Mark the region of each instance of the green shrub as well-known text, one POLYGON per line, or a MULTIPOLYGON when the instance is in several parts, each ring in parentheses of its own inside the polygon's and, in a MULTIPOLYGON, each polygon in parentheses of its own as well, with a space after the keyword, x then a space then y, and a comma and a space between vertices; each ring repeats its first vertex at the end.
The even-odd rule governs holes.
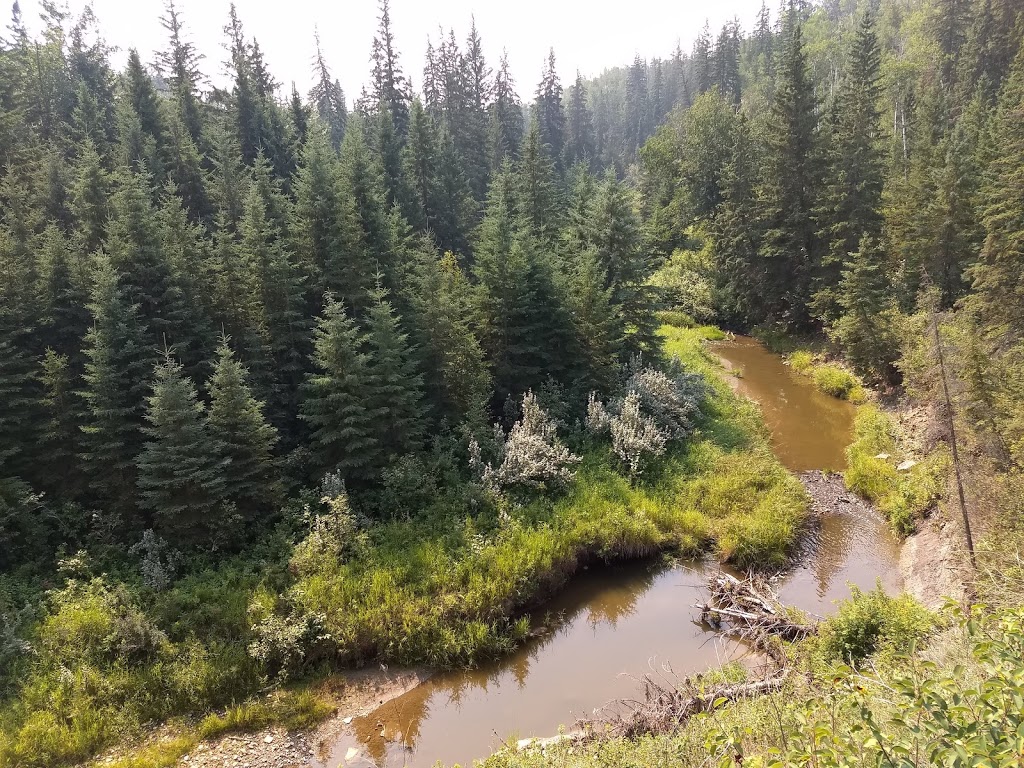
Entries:
POLYGON ((813 367, 811 375, 816 387, 827 394, 837 398, 857 402, 862 402, 864 398, 863 389, 856 377, 848 371, 834 364, 821 364, 813 367))
POLYGON ((934 616, 909 595, 889 597, 879 584, 873 591, 865 592, 851 586, 852 597, 842 602, 837 613, 823 622, 819 634, 819 648, 826 660, 855 663, 879 651, 906 652, 935 626, 934 616))
POLYGON ((813 354, 806 350, 797 350, 790 354, 787 359, 792 369, 796 372, 802 374, 807 374, 814 363, 815 359, 813 354))

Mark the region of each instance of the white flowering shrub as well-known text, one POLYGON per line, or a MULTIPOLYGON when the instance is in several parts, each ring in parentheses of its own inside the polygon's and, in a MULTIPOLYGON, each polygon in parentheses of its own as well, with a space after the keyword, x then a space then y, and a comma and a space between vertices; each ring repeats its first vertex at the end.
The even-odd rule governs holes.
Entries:
POLYGON ((634 391, 628 394, 622 404, 619 414, 609 420, 609 427, 612 438, 612 447, 614 452, 628 469, 631 476, 636 476, 640 474, 646 462, 653 458, 664 454, 668 437, 657 425, 653 419, 643 413, 639 395, 634 391))
POLYGON ((130 554, 140 556, 140 565, 144 584, 156 591, 162 591, 168 588, 173 580, 175 568, 172 557, 168 551, 168 543, 151 529, 147 529, 143 534, 142 539, 128 550, 130 554))
POLYGON ((497 494, 510 489, 531 490, 555 490, 563 488, 571 482, 574 476, 573 467, 581 458, 571 453, 558 437, 555 423, 540 406, 535 395, 529 392, 524 395, 522 403, 522 416, 507 435, 496 424, 495 437, 498 453, 496 464, 483 464, 478 446, 470 445, 471 463, 480 469, 480 476, 485 486, 497 494))
POLYGON ((605 405, 592 392, 589 397, 585 427, 594 435, 611 434, 613 451, 632 476, 640 475, 650 459, 663 455, 669 442, 687 437, 692 432, 706 395, 705 383, 700 375, 685 372, 677 357, 665 371, 637 365, 626 383, 626 395, 605 405))
POLYGON ((638 394, 642 409, 653 418, 660 429, 666 432, 671 439, 683 439, 693 432, 694 424, 706 397, 706 386, 702 375, 685 372, 677 356, 672 360, 666 372, 647 366, 632 373, 626 384, 625 392, 638 394))

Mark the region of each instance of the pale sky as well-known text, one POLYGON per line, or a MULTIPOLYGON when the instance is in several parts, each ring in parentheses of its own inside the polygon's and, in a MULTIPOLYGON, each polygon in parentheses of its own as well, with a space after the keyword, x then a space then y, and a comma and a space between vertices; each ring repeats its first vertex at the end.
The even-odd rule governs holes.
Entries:
MULTIPOLYGON (((554 46, 559 74, 565 87, 574 80, 577 68, 588 78, 608 68, 630 63, 638 52, 644 58, 667 57, 679 39, 687 52, 707 18, 713 32, 736 15, 745 31, 751 28, 763 0, 719 0, 713 3, 690 0, 601 0, 595 3, 565 0, 514 0, 506 3, 489 0, 392 0, 391 13, 393 28, 404 71, 420 89, 427 36, 438 39, 438 24, 454 28, 461 47, 474 14, 488 63, 495 69, 505 47, 519 94, 526 100, 531 100, 549 48, 554 46)), ((310 87, 315 28, 319 28, 323 49, 332 71, 340 81, 350 104, 370 77, 369 54, 379 15, 376 0, 341 0, 333 3, 314 0, 235 0, 247 37, 257 37, 273 75, 283 83, 283 96, 294 79, 304 95, 310 87)), ((145 63, 153 62, 153 52, 166 42, 158 21, 164 0, 93 0, 92 4, 108 43, 122 50, 113 58, 116 68, 122 67, 129 47, 137 47, 145 63)), ((227 20, 230 0, 177 0, 190 40, 206 58, 203 70, 215 83, 223 84, 223 27, 227 20)), ((24 17, 32 29, 37 28, 38 0, 21 0, 24 17)), ((68 0, 72 12, 78 14, 86 0, 68 0)))

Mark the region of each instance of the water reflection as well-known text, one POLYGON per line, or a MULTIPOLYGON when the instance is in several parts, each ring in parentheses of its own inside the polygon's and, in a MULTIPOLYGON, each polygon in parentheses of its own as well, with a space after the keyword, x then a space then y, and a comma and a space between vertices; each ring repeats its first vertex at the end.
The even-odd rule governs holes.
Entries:
POLYGON ((322 759, 322 766, 359 765, 367 756, 380 766, 432 765, 435 760, 466 765, 493 750, 510 737, 555 733, 559 723, 568 724, 613 699, 635 694, 635 678, 669 659, 677 673, 686 675, 749 654, 745 647, 719 640, 692 617, 691 606, 701 598, 708 571, 699 562, 671 568, 646 564, 596 568, 576 579, 544 612, 557 620, 548 634, 534 638, 512 656, 476 670, 453 672, 435 678, 353 722, 353 735, 337 744, 322 759), (363 753, 346 764, 344 758, 355 747, 363 753))

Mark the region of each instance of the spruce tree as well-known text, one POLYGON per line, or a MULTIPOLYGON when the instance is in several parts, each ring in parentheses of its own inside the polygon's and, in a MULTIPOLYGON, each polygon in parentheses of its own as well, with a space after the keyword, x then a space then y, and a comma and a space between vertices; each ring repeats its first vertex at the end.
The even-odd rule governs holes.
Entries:
POLYGON ((103 243, 110 213, 109 204, 111 189, 109 174, 103 166, 101 158, 92 142, 88 140, 82 146, 78 161, 76 178, 72 184, 71 197, 71 207, 76 227, 76 247, 88 255, 100 249, 103 243))
POLYGON ((395 314, 383 291, 377 290, 374 301, 367 314, 366 326, 367 374, 367 396, 366 406, 375 437, 383 453, 382 458, 386 462, 390 457, 414 451, 421 444, 424 430, 423 409, 423 376, 417 371, 413 350, 408 343, 408 335, 401 329, 399 319, 395 314))
POLYGON ((195 386, 168 352, 164 361, 155 368, 152 394, 147 399, 145 435, 147 439, 137 460, 139 504, 151 513, 156 530, 176 547, 208 544, 226 539, 224 525, 229 523, 226 506, 226 476, 234 471, 207 424, 204 405, 199 400, 195 386))
POLYGON ((453 426, 467 421, 474 426, 486 424, 485 411, 491 392, 491 380, 481 347, 473 328, 473 290, 453 254, 446 254, 439 259, 433 252, 420 268, 414 298, 415 311, 412 326, 426 373, 424 384, 427 402, 431 406, 435 416, 453 426))
POLYGON ((540 135, 540 142, 556 163, 556 169, 561 170, 561 159, 563 155, 565 142, 565 115, 562 101, 563 91, 557 72, 554 52, 552 48, 547 58, 541 81, 537 87, 535 107, 536 118, 540 135))
POLYGON ((765 154, 758 194, 764 228, 760 255, 765 267, 763 288, 769 320, 785 322, 793 327, 806 327, 810 319, 808 304, 811 297, 812 282, 820 257, 814 211, 818 201, 820 183, 818 174, 816 101, 806 62, 801 26, 794 21, 785 32, 786 46, 780 66, 780 77, 764 132, 765 154))
POLYGON ((1010 75, 1001 95, 993 129, 993 140, 999 151, 990 164, 983 191, 985 239, 978 263, 972 270, 975 294, 970 301, 993 334, 1016 341, 1024 334, 1024 223, 1021 213, 1024 209, 1024 121, 1020 118, 1024 107, 1024 46, 1015 59, 1010 75))
POLYGON ((659 348, 654 315, 654 299, 651 289, 646 283, 651 271, 640 240, 639 223, 632 201, 624 186, 609 175, 595 197, 592 208, 589 241, 594 249, 597 262, 606 275, 606 288, 610 293, 610 300, 624 322, 624 352, 629 355, 641 354, 657 358, 659 348))
POLYGON ((516 209, 525 227, 542 247, 553 249, 561 224, 560 215, 562 206, 554 162, 549 153, 549 147, 543 141, 538 121, 533 120, 524 141, 515 174, 516 209))
POLYGON ((342 305, 328 295, 325 299, 323 313, 317 320, 314 332, 313 372, 308 375, 304 387, 300 415, 309 427, 310 462, 320 473, 339 472, 345 481, 359 482, 370 478, 380 463, 381 448, 372 413, 367 405, 371 397, 368 355, 363 351, 364 339, 342 305))
MULTIPOLYGON (((345 95, 338 81, 333 79, 322 53, 319 34, 315 36, 316 46, 316 54, 313 71, 316 82, 309 94, 310 99, 318 117, 329 130, 331 144, 337 152, 340 148, 346 129, 348 117, 345 95)), ((304 143, 308 127, 296 92, 293 96, 293 113, 300 139, 304 143)))
POLYGON ((371 52, 373 97, 377 106, 389 112, 395 132, 403 141, 408 128, 410 96, 409 87, 398 60, 399 55, 395 47, 390 15, 390 0, 380 0, 377 34, 374 39, 371 52))
POLYGON ((586 91, 585 84, 578 70, 576 81, 569 95, 567 113, 567 138, 565 152, 566 167, 571 167, 577 164, 591 165, 595 162, 596 151, 593 122, 591 114, 586 102, 586 91))
POLYGON ((831 337, 839 342, 848 358, 861 373, 876 380, 892 383, 897 379, 895 364, 899 349, 895 319, 892 309, 891 293, 886 273, 886 254, 878 241, 870 237, 864 237, 856 253, 850 254, 839 289, 838 301, 842 313, 830 330, 831 337))
POLYGON ((492 158, 491 167, 497 170, 505 159, 517 157, 524 130, 524 122, 522 106, 516 93, 515 84, 510 71, 506 52, 502 57, 499 69, 495 77, 493 102, 490 108, 490 139, 492 158))
POLYGON ((833 318, 836 310, 833 288, 838 286, 840 271, 844 268, 849 254, 856 252, 865 237, 877 242, 881 236, 882 216, 883 159, 880 142, 881 118, 878 107, 881 56, 875 32, 873 15, 869 11, 863 16, 850 53, 848 70, 836 100, 836 115, 827 150, 828 169, 827 178, 818 207, 817 217, 822 227, 820 234, 824 251, 817 281, 816 312, 826 320, 833 318))
POLYGON ((158 66, 170 83, 177 117, 191 141, 198 147, 203 147, 201 107, 197 93, 197 85, 202 75, 199 69, 199 62, 202 57, 197 53, 194 45, 186 39, 184 27, 174 0, 166 0, 164 10, 160 22, 168 36, 168 48, 158 53, 158 66))
POLYGON ((273 450, 278 438, 277 432, 267 421, 264 414, 264 405, 254 397, 248 384, 248 371, 234 356, 226 337, 222 337, 209 384, 210 405, 207 414, 209 436, 229 463, 224 474, 224 495, 247 520, 253 520, 259 515, 272 511, 280 500, 281 490, 279 471, 273 456, 273 450))
POLYGON ((81 449, 82 434, 81 429, 83 416, 81 400, 76 395, 77 376, 67 356, 48 349, 41 362, 38 376, 43 389, 42 407, 44 412, 40 440, 41 454, 46 457, 45 473, 41 487, 52 493, 56 499, 66 500, 75 498, 82 492, 85 482, 78 460, 81 449))
POLYGON ((85 415, 82 427, 83 465, 92 487, 119 524, 127 527, 126 534, 140 531, 135 513, 136 458, 142 447, 143 415, 156 353, 137 305, 130 300, 128 291, 120 283, 118 273, 108 258, 100 257, 94 274, 91 310, 94 321, 86 336, 85 354, 87 358, 81 394, 85 405, 85 415))
POLYGON ((338 160, 323 130, 313 128, 304 147, 299 171, 295 183, 296 202, 293 231, 294 249, 305 261, 312 278, 310 286, 316 297, 327 291, 335 291, 358 308, 364 307, 368 302, 371 275, 367 273, 365 250, 359 218, 351 192, 343 182, 338 160))

